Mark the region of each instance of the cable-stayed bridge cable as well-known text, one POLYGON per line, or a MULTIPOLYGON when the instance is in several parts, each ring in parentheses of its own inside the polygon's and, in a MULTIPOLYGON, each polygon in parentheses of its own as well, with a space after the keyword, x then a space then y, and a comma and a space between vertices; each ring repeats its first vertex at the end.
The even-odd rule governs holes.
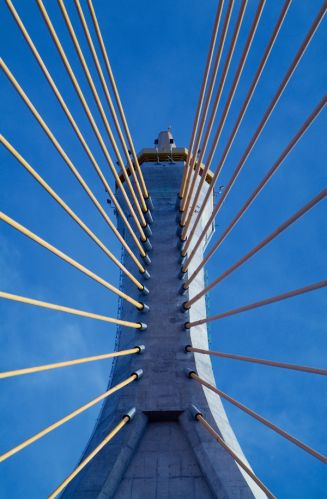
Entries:
MULTIPOLYGON (((203 160, 210 137, 218 109, 224 87, 238 39, 244 16, 247 4, 247 0, 242 0, 236 23, 233 32, 225 62, 223 68, 215 98, 211 111, 210 117, 206 127, 205 133, 201 147, 201 151, 195 166, 195 158, 193 158, 192 165, 192 178, 188 192, 187 197, 183 206, 184 210, 181 221, 181 225, 188 223, 188 211, 195 185, 196 181, 199 177, 200 167, 203 160)), ((185 225, 181 237, 182 241, 186 239, 187 229, 185 225)), ((261 0, 259 4, 258 11, 260 11, 260 7, 264 5, 263 0, 261 0)))
MULTIPOLYGON (((4 62, 5 61, 0 60, 0 69, 1 67, 13 86, 35 117, 57 150, 92 201, 104 219, 128 253, 138 267, 142 274, 146 272, 143 266, 136 257, 134 253, 128 245, 95 196, 84 179, 79 172, 50 129, 26 94, 4 62)), ((145 256, 146 254, 142 246, 135 235, 136 240, 140 247, 141 257, 145 256)))
MULTIPOLYGON (((310 27, 306 35, 285 75, 259 124, 248 145, 233 173, 231 178, 223 192, 209 219, 197 240, 198 246, 204 238, 208 230, 219 211, 230 190, 244 165, 279 100, 289 81, 296 69, 319 26, 326 12, 327 7, 324 3, 310 27)), ((200 221, 207 203, 213 190, 218 177, 218 168, 214 177, 208 189, 205 197, 188 237, 184 248, 181 255, 185 256, 187 252, 199 221, 200 221)), ((194 257, 194 247, 192 252, 194 257)), ((190 255, 189 260, 192 259, 190 255)))
MULTIPOLYGON (((123 172, 124 178, 126 182, 142 224, 143 226, 147 225, 141 208, 133 187, 131 183, 117 145, 108 120, 102 104, 93 79, 83 53, 68 13, 63 0, 58 0, 59 6, 76 51, 85 75, 89 85, 100 115, 102 119, 104 126, 112 146, 120 167, 123 172)), ((142 198, 144 203, 143 196, 142 198)))
POLYGON ((183 230, 182 239, 186 236, 191 222, 192 216, 198 203, 199 197, 213 158, 225 123, 237 88, 254 38, 256 32, 259 24, 265 3, 263 0, 258 5, 255 16, 252 23, 239 63, 237 67, 231 87, 218 125, 214 136, 212 145, 208 157, 205 162, 205 166, 200 178, 199 177, 199 173, 200 167, 205 151, 203 150, 199 158, 197 168, 194 175, 187 202, 185 208, 185 226, 183 230), (198 186, 194 195, 196 180, 199 180, 198 186))
POLYGON ((265 359, 257 358, 241 355, 209 350, 193 347, 190 344, 185 347, 185 352, 191 352, 214 356, 221 358, 225 358, 243 362, 256 363, 254 364, 266 365, 271 367, 275 367, 308 373, 312 374, 316 374, 320 375, 327 376, 327 369, 318 368, 282 362, 265 359))
POLYGON ((218 433, 208 422, 203 416, 201 412, 193 405, 193 412, 195 412, 194 416, 197 421, 199 421, 214 438, 218 442, 220 446, 224 448, 237 463, 253 480, 270 499, 276 499, 276 498, 254 473, 251 468, 247 464, 243 462, 235 451, 229 446, 228 446, 224 440, 218 433))
MULTIPOLYGON (((13 17, 17 25, 21 31, 26 41, 48 82, 58 101, 66 115, 83 148, 88 156, 106 190, 113 202, 127 229, 131 235, 143 258, 145 256, 145 252, 140 242, 136 236, 121 207, 104 176, 102 171, 79 128, 62 96, 38 51, 11 1, 12 0, 5 0, 13 17)), ((6 71, 7 67, 2 65, 3 61, 0 60, 0 66, 6 71)), ((6 74, 8 78, 13 78, 13 75, 6 74)), ((24 96, 20 94, 23 99, 24 101, 24 96)), ((15 85, 14 81, 10 81, 15 85)), ((19 92, 18 88, 15 89, 19 92)), ((28 105, 27 101, 24 102, 28 105)))
POLYGON ((18 231, 31 239, 38 244, 42 246, 72 266, 76 268, 86 275, 111 291, 133 305, 139 310, 143 310, 144 304, 136 300, 120 290, 75 260, 40 237, 35 234, 24 226, 2 212, 0 212, 0 219, 18 231))
POLYGON ((0 291, 0 298, 27 304, 40 307, 58 311, 70 314, 93 319, 118 325, 141 330, 145 330, 147 325, 140 322, 134 322, 122 320, 110 317, 103 315, 81 310, 69 307, 51 303, 14 294, 0 291))
POLYGON ((110 432, 90 454, 84 459, 66 479, 57 487, 53 493, 51 493, 48 499, 53 499, 58 496, 58 495, 78 474, 97 454, 101 451, 103 447, 109 443, 114 437, 131 419, 134 415, 135 410, 133 407, 133 416, 129 414, 123 416, 122 421, 115 426, 110 432))
POLYGON ((100 28, 93 5, 91 0, 88 0, 87 2, 96 33, 99 43, 103 58, 105 62, 105 66, 111 83, 120 115, 131 150, 136 168, 137 172, 138 172, 144 195, 145 199, 149 199, 149 193, 146 186, 140 165, 138 160, 133 142, 120 98, 119 94, 115 80, 110 63, 108 55, 101 32, 100 28))
POLYGON ((80 414, 91 407, 110 396, 112 394, 136 380, 138 379, 138 375, 134 373, 123 381, 82 406, 42 430, 6 452, 0 455, 0 462, 2 462, 15 454, 30 445, 44 436, 80 414))
MULTIPOLYGON (((185 290, 208 261, 238 222, 255 199, 274 174, 283 163, 286 158, 304 134, 312 124, 326 105, 326 97, 324 97, 318 104, 314 110, 305 121, 298 131, 284 149, 281 154, 246 201, 219 238, 213 245, 201 262, 184 284, 185 290)), ((186 271, 190 260, 185 262, 183 269, 183 271, 186 271)))
POLYGON ((299 219, 303 216, 320 202, 327 196, 327 188, 325 188, 284 222, 255 246, 234 264, 230 267, 193 297, 185 303, 185 308, 189 308, 197 301, 235 271, 277 237, 299 219))
POLYGON ((21 155, 12 145, 12 144, 2 136, 0 136, 0 143, 3 143, 4 145, 19 162, 33 177, 71 217, 88 235, 102 250, 120 269, 137 287, 140 291, 144 290, 144 285, 134 277, 120 261, 104 244, 82 220, 49 185, 21 155))
POLYGON ((224 1, 222 0, 218 0, 218 3, 214 26, 210 42, 206 64, 202 81, 196 112, 192 130, 191 137, 189 145, 187 158, 185 163, 179 196, 179 197, 183 199, 186 186, 188 182, 190 162, 193 154, 197 154, 196 151, 193 151, 194 143, 197 132, 203 103, 213 56, 220 23, 222 10, 224 1))
POLYGON ((18 369, 9 371, 5 371, 0 372, 0 379, 35 373, 64 367, 68 367, 102 360, 140 353, 142 347, 138 346, 137 347, 130 349, 113 352, 76 359, 64 361, 48 364, 25 368, 18 369))
POLYGON ((233 8, 234 6, 234 0, 228 2, 227 10, 226 12, 219 43, 217 50, 210 80, 209 86, 205 100, 195 141, 193 156, 190 160, 190 165, 188 169, 188 176, 184 181, 185 186, 180 208, 183 212, 187 198, 190 181, 194 173, 195 164, 197 157, 204 128, 216 80, 226 39, 228 31, 233 8))
POLYGON ((207 323, 251 310, 267 305, 281 301, 296 296, 322 288, 327 286, 327 280, 323 280, 312 284, 271 297, 249 304, 233 309, 229 310, 225 312, 203 318, 196 321, 186 323, 184 328, 189 329, 195 326, 207 323))
POLYGON ((106 100, 110 109, 111 114, 126 158, 141 202, 143 211, 147 212, 148 208, 147 208, 138 178, 126 144, 112 99, 107 85, 104 76, 97 54, 91 35, 83 10, 79 0, 75 0, 75 3, 77 10, 84 32, 92 57, 97 71, 106 100))
POLYGON ((301 441, 282 429, 276 425, 272 423, 244 405, 239 402, 235 399, 228 395, 218 388, 209 383, 194 372, 190 372, 189 377, 195 380, 212 391, 225 399, 240 409, 253 417, 259 421, 263 424, 282 436, 307 452, 316 458, 325 463, 327 463, 327 458, 323 455, 305 444, 301 441))
POLYGON ((74 87, 89 121, 96 136, 105 157, 114 176, 116 182, 120 189, 137 228, 141 236, 142 241, 146 241, 147 239, 138 218, 127 194, 121 181, 104 141, 83 93, 78 82, 56 32, 42 1, 43 0, 36 0, 44 20, 56 47, 74 87))

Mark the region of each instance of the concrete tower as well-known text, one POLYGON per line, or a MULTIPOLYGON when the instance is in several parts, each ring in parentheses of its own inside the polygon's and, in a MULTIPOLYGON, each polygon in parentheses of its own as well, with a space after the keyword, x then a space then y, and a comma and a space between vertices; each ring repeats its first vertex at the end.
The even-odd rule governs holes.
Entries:
MULTIPOLYGON (((146 347, 142 354, 116 358, 113 365, 109 385, 115 385, 140 368, 145 372, 142 377, 107 399, 103 405, 97 422, 82 458, 86 457, 102 440, 123 414, 134 406, 136 410, 135 418, 98 454, 64 491, 63 498, 167 499, 172 498, 190 499, 266 497, 253 481, 244 473, 230 456, 194 418, 190 410, 191 405, 195 404, 210 423, 246 464, 246 459, 230 426, 219 396, 187 377, 185 373, 189 367, 210 383, 215 384, 210 358, 206 355, 185 353, 185 346, 189 344, 199 348, 208 348, 207 326, 203 325, 185 331, 184 323, 189 320, 193 321, 206 315, 206 303, 204 298, 196 302, 187 313, 182 310, 182 302, 198 293, 204 286, 204 275, 201 271, 189 287, 188 296, 181 295, 180 257, 179 238, 177 234, 179 213, 177 199, 187 153, 186 148, 177 148, 170 130, 160 133, 154 148, 141 150, 139 160, 153 202, 151 231, 151 263, 148 268, 151 278, 145 282, 150 294, 142 299, 149 305, 149 311, 143 314, 126 302, 120 302, 119 318, 146 323, 148 328, 142 332, 120 327, 117 332, 116 347, 119 351, 142 344, 146 347)), ((190 267, 190 271, 196 268, 213 231, 212 226, 190 267)), ((122 274, 121 287, 127 294, 135 296, 135 286, 122 274)), ((201 232, 212 211, 213 203, 212 198, 196 231, 201 232)), ((123 254, 124 265, 134 273, 135 266, 127 255, 123 254)), ((118 227, 133 248, 133 243, 118 219, 118 227)), ((210 172, 203 187, 201 202, 211 180, 210 172)))

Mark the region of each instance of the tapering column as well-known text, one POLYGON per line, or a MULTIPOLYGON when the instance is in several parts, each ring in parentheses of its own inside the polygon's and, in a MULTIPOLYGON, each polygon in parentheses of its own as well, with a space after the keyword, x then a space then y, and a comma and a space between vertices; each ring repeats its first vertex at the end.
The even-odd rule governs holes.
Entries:
MULTIPOLYGON (((120 416, 133 406, 137 409, 134 419, 124 432, 120 432, 86 467, 64 492, 62 497, 91 498, 147 498, 245 498, 266 496, 204 428, 195 421, 190 408, 194 403, 214 428, 243 462, 247 463, 228 420, 219 396, 201 385, 190 380, 186 374, 189 368, 210 383, 215 385, 210 356, 184 352, 187 345, 205 349, 209 348, 207 329, 205 324, 186 330, 184 324, 206 315, 206 303, 204 298, 197 301, 188 312, 183 310, 183 303, 204 288, 204 272, 200 272, 190 285, 186 295, 181 293, 182 284, 179 227, 179 206, 178 197, 187 151, 183 148, 176 148, 171 132, 160 132, 154 148, 143 150, 138 157, 153 203, 150 241, 152 249, 149 253, 151 261, 147 268, 151 278, 143 281, 150 294, 136 297, 148 305, 149 311, 141 312, 126 302, 120 302, 119 317, 148 324, 144 331, 118 328, 116 346, 119 351, 142 344, 146 349, 138 355, 114 359, 109 385, 116 384, 138 369, 143 369, 143 377, 115 394, 105 402, 82 459, 96 447, 120 416)), ((190 266, 189 272, 193 272, 203 257, 204 247, 215 228, 211 227, 190 266)), ((212 198, 196 231, 200 234, 214 208, 212 198)), ((135 286, 122 274, 120 288, 135 297, 135 286)), ((211 178, 209 171, 201 195, 200 203, 206 194, 211 178)), ((124 254, 124 265, 131 270, 132 263, 128 255, 124 254)), ((129 234, 124 233, 126 240, 132 245, 129 234)), ((124 226, 118 221, 119 230, 124 231, 124 226)))

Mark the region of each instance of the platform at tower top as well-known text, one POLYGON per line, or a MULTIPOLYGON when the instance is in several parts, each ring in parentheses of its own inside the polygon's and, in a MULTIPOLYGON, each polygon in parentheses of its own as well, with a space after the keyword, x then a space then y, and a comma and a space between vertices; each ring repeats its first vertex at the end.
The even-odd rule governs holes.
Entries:
MULTIPOLYGON (((144 163, 152 162, 153 163, 158 162, 158 164, 165 162, 169 162, 173 164, 175 162, 186 161, 188 156, 188 149, 184 147, 176 147, 174 140, 170 131, 170 128, 166 131, 161 131, 155 141, 155 147, 151 148, 143 148, 137 155, 140 167, 144 163)), ((213 172, 209 169, 206 175, 206 183, 211 184, 213 176, 213 172)), ((199 174, 201 177, 206 165, 201 162, 199 174)), ((125 180, 123 174, 119 176, 122 183, 125 180)), ((126 169, 129 176, 131 175, 130 169, 126 165, 126 169)), ((195 170, 196 164, 195 162, 194 168, 195 170)))

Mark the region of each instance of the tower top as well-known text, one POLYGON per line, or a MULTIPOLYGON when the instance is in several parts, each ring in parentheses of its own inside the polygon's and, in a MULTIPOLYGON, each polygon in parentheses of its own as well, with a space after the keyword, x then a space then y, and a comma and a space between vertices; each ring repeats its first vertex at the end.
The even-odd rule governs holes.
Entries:
MULTIPOLYGON (((146 163, 153 163, 160 164, 167 163, 173 165, 177 162, 185 162, 188 157, 188 149, 184 147, 177 147, 175 143, 173 135, 170 127, 165 131, 160 131, 157 139, 154 140, 154 147, 142 149, 138 154, 138 159, 139 165, 146 163)), ((210 170, 206 174, 206 182, 210 184, 212 180, 213 174, 210 170)), ((201 176, 204 169, 204 164, 201 164, 200 171, 201 176)), ((119 176, 123 184, 125 180, 123 174, 119 176)), ((130 175, 129 167, 126 165, 127 174, 130 175)))
POLYGON ((159 132, 158 138, 154 140, 154 143, 159 152, 171 152, 172 149, 176 148, 176 144, 175 144, 173 136, 171 132, 171 128, 169 127, 168 126, 168 130, 159 132))

